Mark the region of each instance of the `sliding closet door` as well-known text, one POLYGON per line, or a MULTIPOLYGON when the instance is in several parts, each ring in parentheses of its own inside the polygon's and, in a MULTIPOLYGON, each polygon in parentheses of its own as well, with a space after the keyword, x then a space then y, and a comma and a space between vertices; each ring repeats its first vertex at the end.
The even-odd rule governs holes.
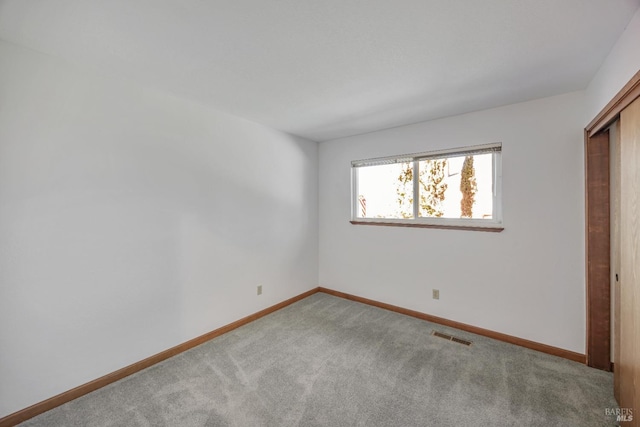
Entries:
POLYGON ((634 409, 633 422, 627 425, 640 426, 640 265, 640 97, 622 111, 620 117, 621 164, 620 239, 620 259, 621 263, 620 284, 620 349, 619 362, 620 366, 616 365, 615 370, 619 369, 620 403, 621 408, 630 408, 634 409))
MULTIPOLYGON (((610 128, 610 158, 611 162, 610 173, 611 230, 611 260, 610 264, 611 272, 611 292, 613 308, 612 313, 613 338, 612 339, 612 359, 617 368, 620 364, 620 274, 621 270, 620 249, 620 226, 621 190, 620 186, 621 176, 621 159, 620 122, 618 119, 610 128)), ((614 394, 617 401, 620 402, 620 369, 614 369, 614 394)))

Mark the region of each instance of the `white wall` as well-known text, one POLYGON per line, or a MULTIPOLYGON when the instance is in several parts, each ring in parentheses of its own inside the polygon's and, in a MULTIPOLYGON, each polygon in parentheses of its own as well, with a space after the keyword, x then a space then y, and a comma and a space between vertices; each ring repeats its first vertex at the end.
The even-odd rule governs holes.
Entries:
POLYGON ((586 89, 585 106, 585 125, 595 117, 602 109, 640 69, 640 9, 638 9, 625 30, 586 89))
POLYGON ((346 292, 581 353, 585 352, 585 313, 584 250, 583 91, 555 97, 321 143, 320 148, 320 285, 346 292), (350 224, 350 160, 482 144, 503 142, 503 209, 505 230, 500 233, 354 225, 350 224), (432 288, 440 289, 440 300, 431 299, 432 288))
POLYGON ((317 286, 317 163, 317 144, 159 93, 105 78, 44 55, 0 41, 0 275, 0 418, 317 286), (264 295, 256 297, 256 284, 264 284, 264 295))

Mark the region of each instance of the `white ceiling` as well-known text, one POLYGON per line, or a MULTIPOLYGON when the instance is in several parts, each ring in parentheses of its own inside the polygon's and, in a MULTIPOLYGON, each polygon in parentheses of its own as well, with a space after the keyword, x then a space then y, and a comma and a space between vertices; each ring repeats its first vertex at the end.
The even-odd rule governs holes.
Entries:
POLYGON ((284 131, 320 141, 547 96, 585 88, 638 7, 640 0, 155 0, 0 0, 0 38, 8 41, 133 80, 284 131))

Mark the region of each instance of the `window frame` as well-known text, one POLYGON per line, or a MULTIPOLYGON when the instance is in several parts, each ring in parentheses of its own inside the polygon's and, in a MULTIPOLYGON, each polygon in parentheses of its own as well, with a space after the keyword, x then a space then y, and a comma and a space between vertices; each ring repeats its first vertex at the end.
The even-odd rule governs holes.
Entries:
MULTIPOLYGON (((502 201, 502 142, 424 152, 351 161, 351 223, 357 225, 368 225, 436 228, 499 232, 503 230, 502 201), (358 218, 359 207, 358 190, 358 169, 362 167, 409 162, 413 162, 413 177, 419 177, 419 165, 420 161, 432 159, 440 159, 470 155, 484 154, 492 152, 493 186, 493 210, 491 219, 473 218, 459 218, 419 217, 419 203, 413 203, 413 218, 358 218)), ((413 191, 414 201, 419 200, 419 179, 413 179, 413 191)))

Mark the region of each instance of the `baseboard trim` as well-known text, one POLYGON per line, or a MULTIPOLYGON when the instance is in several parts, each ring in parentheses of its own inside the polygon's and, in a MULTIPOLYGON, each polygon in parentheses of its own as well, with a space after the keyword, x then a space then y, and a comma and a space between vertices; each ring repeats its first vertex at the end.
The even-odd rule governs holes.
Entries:
POLYGON ((586 355, 544 344, 509 335, 458 322, 401 307, 357 296, 326 288, 320 286, 319 291, 327 294, 381 308, 431 322, 458 329, 501 341, 560 357, 584 364, 586 363, 586 355))
POLYGON ((4 417, 0 419, 0 427, 8 427, 13 426, 98 389, 158 363, 233 330, 274 312, 318 292, 320 288, 315 288, 301 294, 243 318, 224 326, 178 345, 111 373, 62 393, 4 417))
POLYGON ((301 294, 219 328, 123 368, 21 410, 0 419, 0 427, 10 427, 25 421, 63 404, 110 384, 206 342, 283 308, 318 292, 377 307, 409 316, 458 329, 567 359, 581 363, 586 363, 586 355, 489 330, 416 311, 322 287, 317 287, 301 294))

